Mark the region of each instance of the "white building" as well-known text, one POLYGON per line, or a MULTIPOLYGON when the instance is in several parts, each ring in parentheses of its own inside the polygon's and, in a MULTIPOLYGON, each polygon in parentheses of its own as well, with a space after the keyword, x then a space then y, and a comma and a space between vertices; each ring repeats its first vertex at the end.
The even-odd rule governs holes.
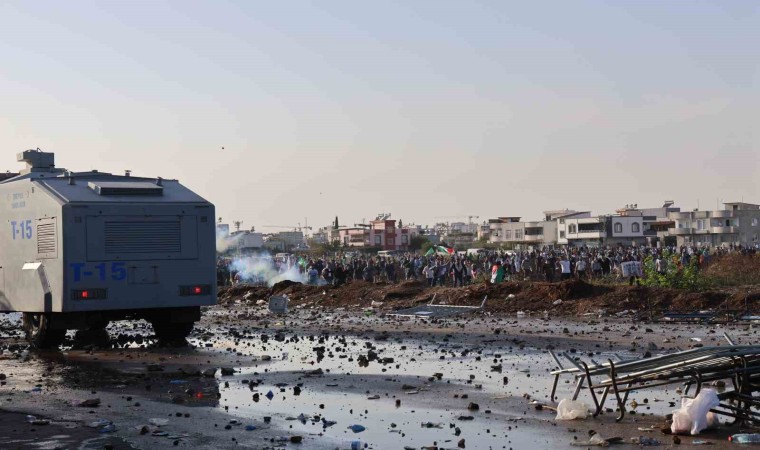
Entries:
POLYGON ((554 246, 557 242, 557 220, 529 221, 521 221, 519 217, 500 217, 498 218, 489 220, 489 229, 488 234, 490 243, 508 243, 519 248, 530 247, 554 246))
POLYGON ((240 253, 244 253, 254 251, 264 247, 264 239, 263 234, 251 231, 239 231, 231 233, 230 240, 233 243, 231 247, 240 253))
POLYGON ((604 215, 598 216, 563 218, 558 221, 558 245, 597 247, 607 245, 639 246, 648 244, 644 232, 644 220, 643 216, 604 215))
POLYGON ((453 222, 448 224, 447 230, 447 234, 469 234, 476 235, 479 225, 475 223, 453 222))
POLYGON ((669 217, 675 224, 668 232, 676 237, 678 245, 690 245, 694 244, 716 246, 735 244, 736 245, 755 245, 760 243, 760 205, 741 202, 724 203, 725 209, 721 210, 706 211, 674 212, 669 214, 669 217))
POLYGON ((542 221, 524 222, 523 240, 527 245, 544 246, 554 246, 557 242, 557 227, 558 225, 556 220, 546 220, 542 221))
POLYGON ((557 243, 560 245, 589 246, 596 247, 601 246, 607 237, 606 221, 604 217, 593 217, 588 213, 584 213, 571 217, 564 217, 557 219, 558 224, 557 227, 558 234, 557 243))
POLYGON ((604 244, 611 245, 638 246, 647 244, 647 240, 644 234, 644 217, 640 215, 636 216, 624 216, 615 215, 611 216, 607 216, 608 224, 608 234, 604 244))
POLYGON ((489 219, 489 242, 494 243, 510 243, 518 241, 522 241, 525 226, 520 217, 512 216, 507 216, 503 217, 499 217, 496 219, 489 219))
POLYGON ((264 241, 264 247, 275 251, 286 252, 305 247, 304 235, 302 231, 283 231, 267 236, 264 241))

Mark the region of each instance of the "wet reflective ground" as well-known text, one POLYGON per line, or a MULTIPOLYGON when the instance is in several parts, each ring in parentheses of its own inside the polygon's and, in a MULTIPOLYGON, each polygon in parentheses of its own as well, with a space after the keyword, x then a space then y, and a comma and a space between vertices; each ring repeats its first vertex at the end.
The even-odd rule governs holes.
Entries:
MULTIPOLYGON (((297 311, 286 317, 273 317, 258 309, 216 307, 208 311, 192 336, 190 349, 155 348, 147 323, 117 323, 110 325, 111 348, 77 347, 72 340, 62 352, 26 353, 10 316, 0 321, 4 350, 0 360, 0 371, 10 375, 0 392, 10 409, 37 412, 71 428, 84 428, 93 417, 111 419, 118 428, 111 436, 134 448, 192 447, 197 448, 350 448, 353 441, 361 441, 361 447, 380 449, 436 447, 441 448, 566 448, 572 441, 585 440, 589 429, 626 438, 643 434, 663 438, 638 429, 661 423, 679 397, 674 388, 635 393, 628 399, 641 405, 618 426, 611 412, 586 421, 556 422, 550 408, 538 410, 532 402, 553 405, 548 398, 552 381, 549 372, 557 366, 547 349, 589 361, 636 357, 702 342, 709 346, 721 341, 722 327, 639 325, 623 321, 569 320, 477 316, 441 322, 389 319, 342 312, 328 314, 297 311), (94 396, 104 399, 102 407, 89 411, 70 407, 69 400, 94 396), (140 428, 151 418, 163 418, 170 422, 140 435, 140 428), (351 431, 354 424, 365 428, 359 432, 351 431)), ((728 331, 740 342, 757 340, 754 328, 732 326, 728 331)), ((559 384, 558 398, 570 397, 575 386, 568 380, 559 384)), ((583 392, 578 399, 590 403, 588 393, 583 392)))
MULTIPOLYGON (((268 366, 245 369, 231 377, 222 377, 220 406, 245 417, 269 416, 299 433, 321 433, 336 440, 360 439, 376 448, 391 448, 431 446, 456 447, 461 440, 475 448, 522 448, 538 441, 531 429, 537 422, 551 418, 526 414, 531 409, 521 397, 525 392, 537 392, 525 381, 551 366, 535 352, 525 352, 518 358, 509 346, 492 345, 487 347, 408 339, 392 342, 350 337, 292 337, 255 345, 250 351, 274 357, 268 366), (354 433, 348 427, 355 424, 366 427, 361 433, 354 433)), ((548 435, 541 440, 542 446, 551 447, 557 442, 548 435)))

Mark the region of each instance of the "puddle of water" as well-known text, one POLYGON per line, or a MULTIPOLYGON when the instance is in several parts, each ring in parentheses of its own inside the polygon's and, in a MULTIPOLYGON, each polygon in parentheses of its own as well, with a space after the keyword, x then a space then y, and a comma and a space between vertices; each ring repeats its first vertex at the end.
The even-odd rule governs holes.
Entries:
MULTIPOLYGON (((237 323, 238 334, 223 326, 211 325, 208 329, 211 341, 190 340, 199 354, 213 356, 223 352, 237 356, 241 361, 250 362, 253 356, 268 354, 274 357, 271 362, 248 368, 231 377, 218 377, 222 396, 217 407, 248 423, 263 427, 262 416, 272 416, 272 426, 289 430, 294 434, 323 434, 325 439, 347 443, 358 438, 374 448, 418 447, 432 445, 453 449, 463 437, 469 448, 550 448, 566 445, 566 436, 554 437, 540 421, 552 421, 554 415, 548 411, 536 412, 522 397, 525 393, 541 401, 547 401, 553 379, 549 373, 556 365, 547 352, 529 348, 519 349, 508 334, 513 327, 536 332, 550 327, 539 319, 523 318, 500 324, 505 329, 501 336, 472 336, 448 342, 444 333, 457 333, 457 326, 468 324, 463 320, 450 320, 448 329, 422 337, 383 341, 353 336, 339 338, 338 334, 312 340, 299 335, 296 342, 289 333, 283 343, 272 338, 278 329, 267 330, 269 341, 262 342, 260 332, 237 323), (372 345, 380 358, 393 358, 395 362, 384 365, 374 361, 360 368, 356 358, 368 354, 367 342, 372 345), (241 381, 262 379, 262 383, 254 389, 260 394, 258 402, 253 401, 253 390, 241 381), (407 395, 402 388, 405 383, 423 389, 417 395, 407 395), (325 370, 325 376, 309 378, 303 373, 318 368, 325 370), (325 347, 327 355, 319 362, 313 347, 325 347), (356 434, 346 428, 353 424, 362 424, 367 430, 356 434), (316 416, 337 423, 331 427, 310 419, 316 416), (472 401, 480 405, 479 411, 467 411, 467 404, 472 401), (430 382, 428 378, 439 372, 443 374, 443 380, 430 382), (294 395, 293 386, 303 382, 301 395, 294 395), (442 428, 422 428, 420 423, 441 424, 442 428), (460 421, 459 416, 474 416, 473 421, 460 421), (491 371, 494 365, 502 365, 502 373, 491 371), (264 396, 271 390, 274 394, 271 401, 264 396), (303 415, 304 420, 285 420, 303 415), (461 436, 455 436, 456 427, 461 428, 461 436), (277 383, 286 383, 283 393, 277 383), (467 394, 468 400, 453 396, 467 394), (368 400, 372 395, 379 395, 380 399, 368 400)), ((674 386, 667 390, 633 392, 629 399, 638 401, 640 413, 666 414, 674 409, 667 402, 680 402, 674 386)), ((145 322, 112 323, 109 331, 146 337, 150 329, 145 322)), ((558 331, 552 338, 557 343, 575 334, 598 335, 602 345, 602 333, 582 323, 567 324, 569 334, 558 331)), ((361 330, 382 322, 359 317, 340 321, 343 326, 361 330)), ((557 398, 570 398, 574 383, 559 383, 557 398)), ((597 362, 616 357, 610 351, 592 355, 597 362)), ((641 353, 618 352, 624 358, 640 357, 641 353)), ((588 392, 582 392, 578 399, 591 404, 588 392)), ((19 318, 8 314, 4 319, 11 324, 19 318)), ((589 354, 580 352, 574 355, 590 361, 589 354)), ((229 316, 223 311, 215 311, 214 317, 229 316)), ((126 343, 127 348, 146 344, 126 343)), ((605 406, 611 407, 615 404, 609 398, 605 406)), ((293 322, 293 318, 286 318, 281 323, 293 322)))
MULTIPOLYGON (((220 405, 232 414, 257 420, 263 416, 272 416, 278 427, 290 427, 294 433, 324 433, 325 437, 345 441, 358 437, 375 448, 435 445, 454 448, 461 437, 480 448, 503 448, 554 447, 566 445, 566 441, 553 437, 540 422, 553 422, 554 414, 547 411, 537 412, 521 397, 525 394, 547 403, 553 379, 549 372, 557 366, 547 351, 519 347, 510 341, 507 328, 501 336, 476 338, 472 344, 447 342, 443 334, 427 338, 377 342, 371 338, 349 337, 341 345, 336 337, 325 337, 324 343, 301 339, 297 342, 275 342, 270 336, 278 330, 269 330, 270 340, 262 344, 257 334, 237 340, 221 340, 214 343, 215 348, 233 349, 243 356, 269 354, 275 359, 265 366, 245 370, 233 377, 220 378, 230 383, 228 388, 222 387, 220 405), (356 357, 367 352, 366 342, 375 346, 380 358, 395 358, 392 364, 370 363, 369 367, 359 367, 356 357), (316 364, 314 346, 339 347, 344 349, 316 364), (419 387, 427 384, 430 390, 411 396, 402 392, 404 382, 419 387), (264 380, 255 390, 260 395, 258 403, 252 400, 253 391, 240 382, 245 379, 264 380), (300 373, 318 367, 327 373, 321 378, 306 378, 300 373), (359 423, 368 429, 356 436, 346 427, 359 423), (323 429, 323 422, 309 420, 315 416, 338 423, 323 429), (426 380, 436 372, 443 372, 443 380, 430 383, 426 380), (465 409, 469 401, 480 403, 480 410, 472 412, 465 409), (298 383, 304 383, 301 395, 295 396, 292 389, 298 383), (442 428, 422 428, 420 423, 442 424, 442 428), (491 371, 493 365, 502 365, 502 374, 491 371), (459 416, 474 416, 474 421, 459 421, 459 416), (455 394, 468 394, 470 399, 454 399, 455 394), (461 429, 461 436, 455 436, 452 425, 461 429), (263 395, 270 391, 275 394, 271 401, 263 395), (288 359, 277 358, 283 351, 288 353, 288 359), (283 393, 276 383, 287 383, 283 393), (395 407, 396 398, 401 400, 401 407, 395 407), (380 399, 368 400, 372 395, 379 395, 380 399), (504 386, 503 377, 510 381, 504 386), (300 417, 305 420, 287 420, 300 417)), ((662 415, 673 412, 669 402, 681 403, 675 385, 666 389, 632 392, 628 400, 638 402, 637 414, 662 415)), ((642 357, 640 352, 625 352, 619 350, 572 354, 589 362, 642 357)), ((604 344, 602 332, 591 330, 585 323, 568 324, 570 334, 558 331, 553 340, 571 340, 574 333, 599 334, 598 342, 604 344)), ((559 381, 557 399, 571 398, 575 386, 574 380, 569 377, 559 381)), ((524 318, 512 324, 537 331, 550 327, 539 319, 524 318)), ((578 399, 592 405, 588 391, 582 391, 578 399)), ((615 403, 610 396, 604 406, 615 408, 615 403)), ((456 321, 452 321, 451 333, 456 333, 456 321)))
POLYGON ((531 408, 526 404, 522 410, 511 410, 505 397, 521 395, 526 388, 538 395, 548 395, 548 384, 537 379, 551 365, 543 353, 523 350, 519 356, 510 352, 508 347, 477 352, 471 346, 436 344, 420 341, 406 341, 402 344, 371 341, 381 358, 393 358, 395 362, 383 365, 373 360, 368 367, 358 367, 357 356, 367 353, 366 340, 348 338, 342 345, 333 337, 322 343, 309 341, 256 343, 251 350, 278 356, 287 351, 287 359, 278 358, 266 366, 246 369, 232 377, 220 377, 221 392, 220 407, 237 416, 251 418, 257 426, 262 416, 271 416, 274 425, 303 434, 323 433, 326 438, 346 443, 358 438, 375 448, 419 447, 429 444, 455 449, 460 439, 477 448, 503 448, 554 447, 563 443, 549 434, 536 432, 537 420, 552 420, 552 415, 523 414, 531 408), (338 352, 315 365, 314 347, 345 348, 346 352, 338 352), (305 377, 303 371, 313 370, 317 367, 325 371, 324 377, 305 377), (406 394, 402 388, 405 383, 423 389, 415 395, 406 394), (356 434, 347 428, 354 424, 365 425, 366 431, 356 434), (252 389, 241 380, 264 380, 252 389), (479 411, 467 411, 469 402, 478 402, 479 411), (328 427, 320 420, 310 420, 315 416, 337 423, 328 427), (427 381, 437 372, 444 374, 441 381, 427 381), (293 387, 300 383, 304 384, 300 395, 294 395, 293 387), (492 372, 491 365, 502 364, 503 373, 492 372), (460 416, 473 416, 473 421, 459 420, 460 416), (258 402, 253 400, 253 392, 260 393, 258 402), (420 425, 429 422, 435 425, 431 429, 420 425), (270 391, 274 394, 270 401, 265 395, 270 391), (502 383, 505 376, 510 380, 507 386, 502 383), (465 394, 470 398, 453 398, 465 394), (456 427, 462 432, 455 436, 456 427), (369 400, 375 394, 379 399, 369 400))

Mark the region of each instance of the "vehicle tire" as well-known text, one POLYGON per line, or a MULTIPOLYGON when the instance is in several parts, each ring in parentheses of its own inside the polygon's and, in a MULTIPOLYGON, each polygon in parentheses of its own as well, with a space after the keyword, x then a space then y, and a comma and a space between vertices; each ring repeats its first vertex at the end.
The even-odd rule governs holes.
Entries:
POLYGON ((62 343, 65 337, 66 329, 50 329, 51 315, 43 313, 23 313, 22 324, 28 341, 33 348, 44 349, 57 349, 62 343))
POLYGON ((152 321, 152 325, 157 339, 158 339, 159 345, 166 346, 183 346, 187 345, 186 339, 192 330, 195 322, 187 322, 173 323, 163 320, 152 321))
POLYGON ((81 329, 77 331, 74 337, 74 348, 84 348, 88 346, 93 346, 101 348, 107 348, 111 346, 111 341, 109 333, 106 329, 109 323, 108 321, 100 321, 102 322, 93 323, 85 329, 81 329))

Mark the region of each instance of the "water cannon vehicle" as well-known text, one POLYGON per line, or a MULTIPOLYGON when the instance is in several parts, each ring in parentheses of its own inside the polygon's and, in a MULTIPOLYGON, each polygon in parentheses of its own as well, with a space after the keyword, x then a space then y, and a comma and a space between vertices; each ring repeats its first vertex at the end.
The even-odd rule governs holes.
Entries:
POLYGON ((169 342, 184 341, 196 321, 200 319, 201 306, 216 304, 216 262, 214 206, 175 180, 137 177, 128 172, 118 175, 96 171, 74 172, 55 167, 54 153, 30 150, 18 154, 18 160, 27 164, 16 176, 7 175, 0 185, 0 312, 21 312, 25 335, 34 347, 56 347, 63 342, 67 330, 104 330, 111 320, 144 319, 150 322, 158 339, 169 342))

